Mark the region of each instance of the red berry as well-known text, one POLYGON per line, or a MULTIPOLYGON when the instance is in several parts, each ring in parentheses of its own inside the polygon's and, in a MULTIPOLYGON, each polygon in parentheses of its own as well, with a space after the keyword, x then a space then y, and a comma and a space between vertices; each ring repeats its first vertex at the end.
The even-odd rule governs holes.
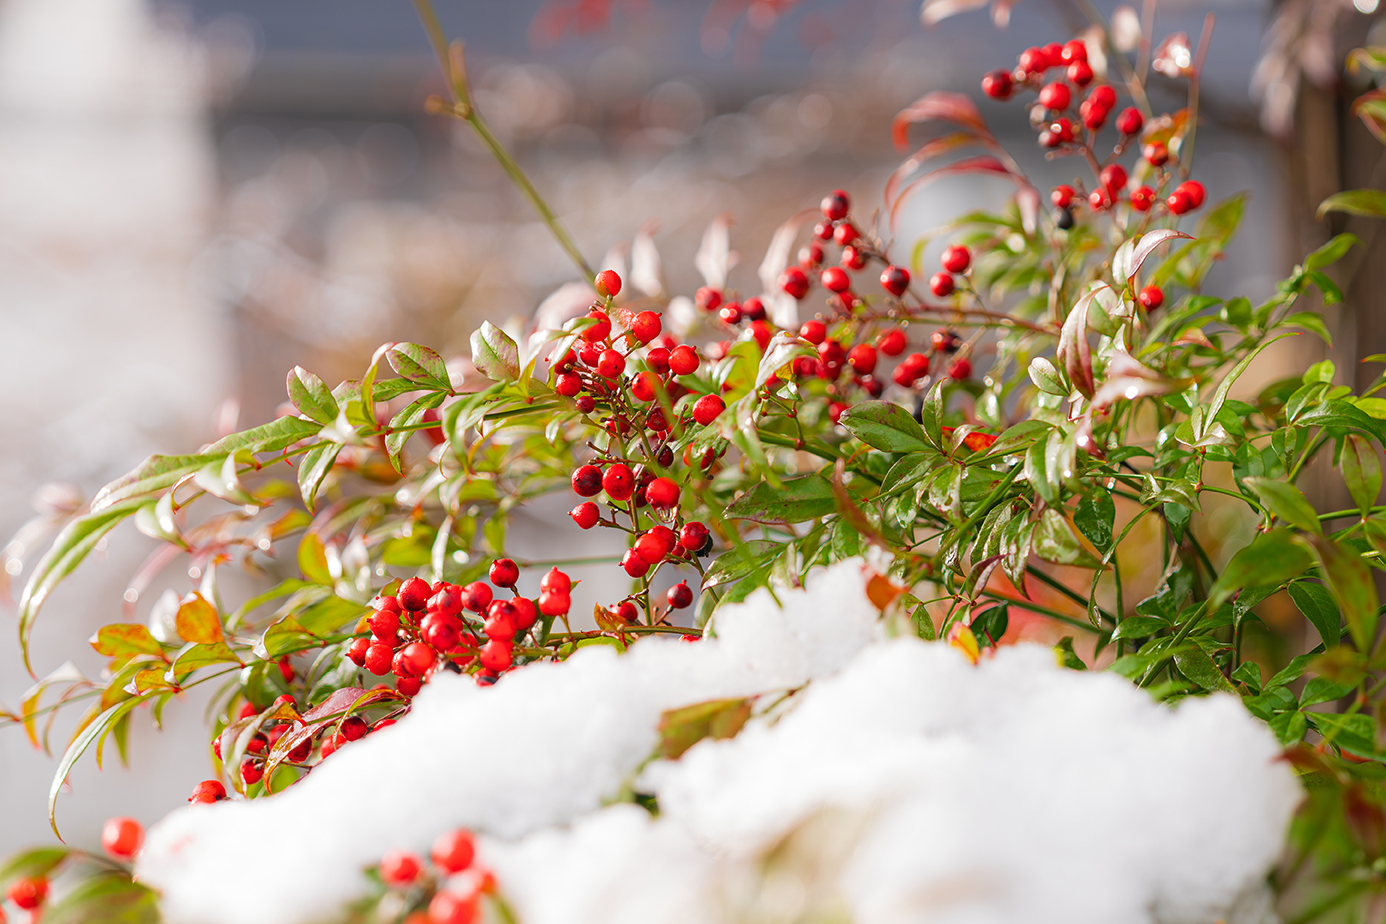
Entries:
POLYGON ((494 597, 492 589, 485 582, 477 581, 469 584, 462 590, 461 601, 465 609, 478 613, 483 612, 490 604, 494 597))
POLYGON ((1117 130, 1124 135, 1133 135, 1141 131, 1145 121, 1140 111, 1133 107, 1127 107, 1117 117, 1115 123, 1117 130))
POLYGON ((126 817, 109 818, 103 825, 101 839, 103 849, 112 856, 121 859, 130 859, 140 848, 144 839, 144 829, 136 819, 126 817))
POLYGON ((441 834, 433 843, 431 857, 434 865, 444 872, 452 874, 464 871, 472 865, 475 855, 475 842, 472 834, 464 829, 441 834))
POLYGON ((582 465, 575 470, 572 476, 572 490, 580 496, 591 497, 599 493, 602 487, 602 471, 594 465, 582 465))
POLYGON ((589 501, 578 504, 570 512, 570 516, 577 525, 584 530, 592 528, 599 522, 600 516, 599 509, 595 503, 589 501))
POLYGON ((627 551, 622 558, 620 564, 627 574, 633 578, 640 578, 649 571, 650 563, 633 548, 627 551))
POLYGON ((570 592, 572 584, 571 578, 564 572, 554 567, 541 578, 540 590, 566 594, 570 592))
POLYGON ((390 611, 396 613, 402 612, 402 608, 399 603, 398 596, 379 596, 375 602, 376 609, 379 611, 390 611))
POLYGON ((1050 195, 1051 203, 1058 208, 1067 208, 1071 203, 1075 194, 1075 190, 1070 186, 1066 184, 1062 184, 1053 188, 1050 195))
POLYGON ((858 374, 867 375, 874 371, 878 360, 876 349, 870 345, 862 343, 852 348, 847 354, 847 361, 858 374))
POLYGON ((1071 92, 1065 83, 1055 82, 1046 85, 1039 91, 1038 102, 1047 109, 1058 111, 1068 108, 1071 101, 1071 92))
POLYGON ((45 901, 48 891, 48 880, 40 875, 16 880, 10 885, 7 893, 10 900, 18 907, 25 910, 32 910, 37 908, 45 901))
POLYGON ((819 244, 815 242, 800 248, 798 256, 800 266, 807 268, 811 268, 822 264, 824 259, 824 253, 822 248, 819 244))
POLYGON ((923 354, 912 353, 896 366, 892 373, 892 380, 897 384, 907 387, 911 386, 920 378, 927 374, 929 367, 929 358, 923 354))
POLYGON ((521 633, 526 632, 537 622, 538 612, 534 602, 528 598, 517 597, 509 601, 514 611, 517 629, 521 633))
POLYGON ((401 676, 407 676, 420 677, 435 663, 436 653, 428 645, 418 642, 408 644, 396 655, 393 665, 395 672, 401 676))
POLYGON ((462 589, 455 585, 447 584, 430 599, 427 609, 429 613, 435 613, 451 617, 459 615, 464 607, 462 589))
POLYGON ((842 222, 835 227, 833 237, 834 242, 841 246, 846 246, 851 244, 858 239, 859 233, 855 227, 849 222, 842 222))
POLYGON ((428 600, 432 595, 432 590, 429 584, 420 578, 414 577, 403 582, 398 593, 398 599, 402 607, 406 610, 418 612, 425 609, 428 600))
POLYGON ((699 424, 705 426, 709 424, 719 416, 725 408, 725 404, 719 395, 709 394, 698 399, 693 408, 693 418, 699 424))
POLYGON ((1070 142, 1074 140, 1075 136, 1075 130, 1072 121, 1065 117, 1056 119, 1050 126, 1050 132, 1054 134, 1060 142, 1070 142))
POLYGON ((550 591, 541 591, 538 602, 539 611, 547 616, 559 616, 568 612, 571 604, 569 594, 550 591))
POLYGON ((499 587, 511 588, 518 582, 519 568, 513 560, 503 558, 493 562, 489 569, 489 578, 491 583, 499 587))
POLYGON ((964 246, 950 246, 943 252, 941 263, 944 269, 953 274, 959 274, 965 272, 970 265, 971 255, 969 249, 964 246))
POLYGON ((1128 178, 1126 170, 1119 163, 1113 163, 1103 168, 1100 173, 1100 181, 1112 200, 1118 199, 1120 192, 1127 186, 1128 178))
POLYGON ((1160 167, 1167 163, 1169 159, 1169 153, 1167 145, 1161 142, 1153 141, 1144 146, 1142 154, 1146 161, 1155 167, 1160 167))
POLYGON ((1033 75, 1043 73, 1049 66, 1048 57, 1043 50, 1037 47, 1029 47, 1018 56, 1018 68, 1025 74, 1033 75))
POLYGON ((513 644, 493 638, 486 643, 480 648, 479 659, 482 667, 489 671, 499 673, 509 668, 513 661, 513 644))
POLYGON ((439 651, 448 651, 456 645, 462 630, 462 623, 454 616, 437 613, 426 616, 420 625, 420 634, 426 643, 439 651))
POLYGON ((839 267, 828 267, 822 271, 820 280, 824 288, 837 293, 846 292, 850 287, 851 281, 845 270, 839 267))
POLYGON ((400 623, 399 615, 390 611, 379 611, 369 617, 368 622, 373 636, 379 641, 392 644, 398 637, 398 631, 400 623))
POLYGON ((431 898, 428 908, 428 924, 475 924, 479 916, 478 900, 475 895, 464 897, 448 891, 439 891, 431 898))
POLYGON ((827 241, 832 239, 833 225, 831 221, 822 221, 815 224, 813 231, 814 239, 822 241, 827 241))
POLYGON ((1085 61, 1076 61, 1068 65, 1066 73, 1068 80, 1080 88, 1088 85, 1092 80, 1094 76, 1091 66, 1085 61))
POLYGON ((716 310, 722 303, 723 297, 721 292, 708 286, 704 286, 699 288, 695 294, 695 301, 698 307, 710 312, 716 310))
POLYGON ((671 609, 682 609, 691 605, 693 601, 693 594, 686 581, 684 581, 670 588, 667 594, 667 603, 671 609))
POLYGON ((1191 198, 1186 190, 1181 186, 1176 188, 1172 194, 1167 197, 1166 201, 1166 205, 1170 212, 1177 215, 1181 215, 1191 210, 1193 207, 1191 198))
POLYGON ((680 494, 679 486, 670 478, 660 477, 651 482, 645 489, 645 497, 652 506, 659 509, 666 509, 674 507, 678 503, 680 494))
POLYGON ((939 272, 930 277, 929 286, 931 292, 937 297, 946 297, 952 294, 955 287, 953 279, 951 275, 945 272, 939 272))
POLYGON ((752 335, 763 353, 768 347, 773 335, 771 327, 763 320, 752 321, 751 328, 752 335))
POLYGON ((1070 64, 1076 62, 1086 62, 1088 59, 1086 45, 1081 39, 1073 39, 1064 43, 1061 53, 1061 62, 1065 64, 1070 64))
POLYGON ((677 375, 688 375, 696 371, 699 365, 699 358, 695 349, 687 345, 680 345, 672 350, 669 354, 668 362, 670 371, 677 375))
POLYGON ((421 860, 412 854, 401 850, 395 850, 385 855, 380 864, 379 869, 382 880, 389 886, 398 887, 408 886, 417 880, 422 870, 421 860))
POLYGON ((649 565, 657 564, 664 559, 670 550, 667 540, 660 534, 650 531, 640 536, 633 545, 634 551, 649 565))
POLYGON ((822 214, 830 221, 838 221, 845 218, 850 208, 850 196, 844 191, 839 189, 834 191, 823 199, 821 205, 822 214))
POLYGON ((639 613, 634 603, 629 600, 622 600, 615 608, 614 612, 618 619, 627 624, 632 624, 637 621, 639 613))
POLYGON ((1111 203, 1111 198, 1105 191, 1098 189, 1089 193, 1088 200, 1090 208, 1095 211, 1101 211, 1108 207, 1111 203))
POLYGON ((910 274, 904 268, 889 264, 882 272, 880 278, 880 283, 883 289, 897 297, 901 296, 908 288, 910 281, 910 274))
POLYGON ((195 786, 191 796, 187 801, 194 803, 210 803, 226 799, 226 791, 224 785, 216 780, 207 780, 199 783, 195 786))
POLYGON ((889 356, 899 355, 907 347, 907 338, 903 331, 897 328, 885 332, 877 339, 877 345, 881 352, 889 356))
POLYGON ((998 100, 1006 100, 1011 96, 1013 89, 1013 82, 1009 72, 999 69, 990 72, 983 77, 982 84, 983 92, 987 97, 998 100))
POLYGON ((961 357, 954 360, 948 367, 948 373, 951 378, 958 381, 964 380, 970 376, 972 372, 972 367, 970 361, 965 357, 961 357))
POLYGON ((1177 190, 1183 190, 1190 200, 1192 210, 1200 208, 1205 199, 1205 188, 1200 182, 1193 180, 1189 180, 1178 185, 1177 190))
POLYGON ((390 673, 394 652, 392 646, 384 643, 374 643, 368 648, 364 662, 365 668, 374 675, 381 676, 390 673))
POLYGON ((708 540, 710 535, 708 528, 702 523, 694 521, 684 525, 679 534, 679 545, 687 551, 696 552, 702 549, 708 540))
POLYGON ((368 725, 360 716, 352 715, 342 720, 340 727, 340 733, 349 741, 355 741, 365 736, 369 729, 368 725))
POLYGON ((1115 106, 1117 99, 1115 91, 1110 85, 1103 84, 1095 87, 1088 93, 1087 100, 1093 107, 1103 109, 1103 116, 1115 106))
POLYGON ((629 500, 634 490, 634 477, 630 468, 622 463, 616 463, 608 467, 602 478, 602 487, 611 499, 620 502, 629 500))
POLYGON ((580 347, 578 355, 583 364, 589 367, 595 367, 601 353, 601 348, 600 344, 585 343, 580 347))
MULTIPOLYGON (((421 678, 415 677, 397 677, 396 684, 396 688, 399 693, 407 697, 412 697, 418 694, 422 688, 423 682, 421 678)), ((345 743, 345 739, 340 737, 335 740, 334 749, 345 743)))
POLYGON ((670 351, 662 347, 655 347, 648 351, 645 358, 647 364, 652 371, 661 376, 669 372, 670 367, 669 363, 670 351))
POLYGON ((718 311, 718 316, 722 323, 731 326, 738 324, 742 318, 741 307, 739 303, 733 302, 723 305, 718 311))
POLYGON ((823 343, 827 335, 826 325, 822 321, 814 320, 809 320, 803 324, 800 330, 800 336, 811 343, 816 345, 823 343))
POLYGON ((1085 127, 1092 131, 1099 131, 1105 123, 1109 110, 1093 104, 1090 100, 1080 106, 1080 116, 1085 127))
POLYGON ((632 320, 630 327, 630 333, 639 343, 644 344, 648 343, 660 335, 662 328, 660 315, 653 311, 646 310, 638 313, 632 320))
POLYGON ((645 403, 655 400, 661 381, 655 373, 648 371, 644 371, 637 374, 631 381, 631 393, 636 400, 645 403))
POLYGON ((1143 212, 1148 211, 1153 204, 1155 196, 1154 190, 1147 186, 1142 186, 1131 192, 1130 197, 1130 203, 1132 208, 1139 212, 1143 212))
POLYGON ((616 271, 608 269, 598 273, 595 279, 595 286, 598 294, 604 297, 613 297, 619 294, 622 288, 622 279, 616 271))
POLYGON ((371 644, 369 639, 363 638, 357 638, 352 641, 347 650, 347 654, 351 661, 359 667, 364 666, 367 651, 371 644))
POLYGON ((593 310, 586 316, 595 322, 583 330, 580 335, 581 339, 590 344, 600 343, 608 339, 612 329, 609 317, 603 311, 593 310))
POLYGON ((829 404, 828 408, 830 421, 834 424, 838 423, 842 415, 848 409, 848 405, 842 402, 834 401, 829 404))
POLYGON ((1059 43, 1055 42, 1046 44, 1042 49, 1046 60, 1049 67, 1058 67, 1066 63, 1063 57, 1063 45, 1059 43))
POLYGON ((867 260, 867 256, 864 250, 855 246, 850 245, 843 248, 839 263, 843 267, 853 270, 860 270, 865 267, 867 260))
POLYGON ((555 384, 555 391, 559 394, 565 397, 574 397, 580 393, 582 389, 582 384, 579 376, 570 372, 564 372, 557 376, 555 384))
POLYGON ((606 349, 601 354, 598 360, 597 369, 598 374, 607 379, 616 379, 624 372, 626 363, 624 357, 617 351, 613 349, 606 349))
POLYGON ((242 763, 241 768, 241 777, 244 785, 251 786, 259 782, 263 776, 263 768, 252 758, 246 757, 242 763))
POLYGON ((1164 303, 1164 293, 1160 287, 1154 285, 1150 285, 1143 288, 1138 295, 1138 300, 1142 307, 1149 311, 1159 308, 1164 303))
POLYGON ((505 642, 512 642, 518 632, 518 614, 510 603, 498 600, 490 609, 483 626, 484 633, 490 640, 499 640, 505 642))

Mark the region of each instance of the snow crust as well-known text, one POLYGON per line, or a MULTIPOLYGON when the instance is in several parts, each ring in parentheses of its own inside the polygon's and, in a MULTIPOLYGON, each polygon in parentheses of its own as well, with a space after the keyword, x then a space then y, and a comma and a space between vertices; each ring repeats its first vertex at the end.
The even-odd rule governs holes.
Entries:
POLYGON ((1031 645, 1005 649, 976 667, 948 646, 886 637, 865 591, 866 571, 859 560, 811 575, 804 591, 778 591, 783 610, 765 592, 718 613, 718 637, 695 644, 647 638, 621 657, 608 648, 587 648, 562 664, 529 666, 484 689, 453 675, 438 676, 399 724, 345 747, 298 785, 269 799, 179 809, 150 831, 136 873, 161 892, 170 924, 291 924, 328 919, 366 888, 361 872, 394 847, 424 852, 437 833, 463 825, 482 833, 480 853, 524 924, 792 920, 807 913, 859 922, 1047 923, 1260 921, 1265 912, 1263 877, 1277 856, 1300 789, 1271 735, 1229 695, 1165 709, 1118 677, 1060 670, 1049 650, 1031 645), (708 700, 765 693, 764 703, 807 683, 807 687, 729 740, 699 742, 679 760, 647 764, 663 710, 708 700), (628 803, 602 806, 630 786, 658 797, 659 817, 628 803))

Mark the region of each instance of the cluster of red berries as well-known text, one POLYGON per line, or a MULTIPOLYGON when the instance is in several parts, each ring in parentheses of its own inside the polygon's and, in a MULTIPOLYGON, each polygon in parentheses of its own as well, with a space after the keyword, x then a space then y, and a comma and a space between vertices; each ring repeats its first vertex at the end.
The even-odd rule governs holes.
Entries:
POLYGON ((415 900, 421 903, 427 898, 427 905, 405 917, 404 924, 473 924, 481 915, 480 901, 483 895, 494 893, 496 886, 494 876, 477 863, 474 837, 468 830, 457 830, 438 836, 429 854, 435 871, 429 873, 424 860, 415 854, 401 850, 392 851, 383 857, 378 869, 381 880, 389 888, 403 891, 419 889, 420 893, 415 900), (438 888, 438 883, 449 876, 446 887, 438 888))
MULTIPOLYGON (((1091 85, 1074 112, 1074 103, 1094 79, 1084 42, 1076 40, 1027 49, 1018 57, 1015 69, 991 71, 981 83, 985 95, 998 100, 1010 99, 1018 87, 1033 90, 1038 98, 1030 119, 1039 133, 1040 146, 1050 149, 1091 150, 1095 134, 1104 127, 1118 102, 1115 88, 1106 84, 1091 85), (1062 69, 1062 76, 1050 81, 1049 70, 1062 69), (1090 133, 1084 139, 1080 127, 1090 133)), ((1181 215, 1202 206, 1205 189, 1195 181, 1181 182, 1165 195, 1161 191, 1169 177, 1163 169, 1171 157, 1165 141, 1149 137, 1142 149, 1143 158, 1156 173, 1156 188, 1144 184, 1129 192, 1129 205, 1135 212, 1146 212, 1160 204, 1172 214, 1181 215)), ((1124 167, 1113 161, 1100 168, 1097 185, 1084 199, 1094 212, 1112 208, 1127 190, 1129 178, 1124 167)), ((1147 127, 1144 115, 1135 107, 1126 107, 1117 114, 1113 124, 1122 138, 1112 157, 1119 156, 1130 141, 1147 127)), ((1073 226, 1072 205, 1079 194, 1072 186, 1060 185, 1051 192, 1057 226, 1065 231, 1073 226)))

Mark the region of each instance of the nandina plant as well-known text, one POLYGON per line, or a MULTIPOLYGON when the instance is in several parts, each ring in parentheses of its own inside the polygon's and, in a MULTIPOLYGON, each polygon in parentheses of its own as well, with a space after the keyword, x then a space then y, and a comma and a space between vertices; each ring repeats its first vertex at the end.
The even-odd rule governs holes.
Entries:
MULTIPOLYGON (((717 609, 763 587, 795 586, 811 567, 869 554, 886 575, 872 590, 893 630, 946 639, 975 659, 1005 639, 1014 615, 1064 626, 1056 654, 1072 669, 1111 669, 1163 700, 1230 692, 1273 729, 1297 767, 1315 782, 1277 887, 1304 921, 1344 900, 1379 894, 1383 837, 1379 606, 1374 575, 1386 546, 1379 450, 1386 433, 1385 377, 1357 395, 1326 361, 1251 394, 1237 384, 1266 346, 1296 333, 1329 338, 1315 304, 1343 298, 1326 270, 1355 243, 1344 234, 1308 256, 1264 303, 1202 289, 1241 221, 1245 194, 1210 202, 1193 166, 1199 74, 1208 45, 1177 34, 1131 59, 1098 21, 1083 37, 1031 49, 981 80, 985 95, 1026 109, 1044 155, 1073 164, 1072 181, 1041 191, 999 143, 967 96, 931 92, 895 119, 896 143, 929 133, 887 184, 880 224, 843 189, 780 228, 751 288, 730 279, 726 225, 710 228, 701 255, 696 324, 678 322, 663 296, 634 291, 615 268, 595 273, 473 105, 462 55, 421 4, 452 94, 430 108, 469 123, 532 202, 593 289, 589 308, 559 327, 518 338, 488 323, 474 334, 465 375, 423 344, 383 344, 359 378, 331 386, 299 366, 286 379, 293 413, 184 455, 153 456, 74 513, 29 575, 18 612, 23 643, 53 588, 125 519, 162 544, 126 594, 135 602, 165 566, 186 555, 201 579, 136 622, 135 603, 91 640, 109 668, 94 681, 59 671, 38 682, 11 718, 39 744, 59 707, 88 703, 50 792, 50 809, 74 761, 112 736, 121 749, 137 706, 159 713, 180 691, 216 683, 211 763, 236 797, 261 798, 293 785, 336 751, 407 714, 412 699, 440 670, 468 674, 484 685, 591 644, 624 648, 643 634, 715 634, 717 609), (506 552, 509 518, 531 499, 552 493, 570 496, 573 545, 590 529, 622 532, 627 551, 608 562, 629 592, 595 607, 595 629, 574 623, 565 563, 515 560, 506 552), (896 217, 927 182, 965 172, 1014 185, 1006 210, 965 214, 947 228, 939 265, 921 265, 923 246, 892 239, 896 217), (1256 607, 1283 593, 1321 639, 1312 653, 1276 663, 1256 607), (1321 455, 1355 502, 1348 510, 1318 510, 1298 484, 1321 455), (229 599, 217 577, 227 565, 289 575, 248 599, 229 599), (1189 86, 1188 106, 1168 114, 1150 109, 1146 65, 1189 86), (1214 526, 1204 508, 1213 498, 1242 512, 1244 532, 1214 526), (537 598, 518 591, 524 573, 541 574, 537 598), (652 589, 670 571, 682 579, 663 594, 652 589), (976 152, 940 166, 939 159, 966 146, 976 152)), ((400 889, 428 920, 468 920, 495 885, 481 876, 473 895, 441 899, 419 858, 387 855, 376 875, 382 893, 400 889)), ((42 904, 52 870, 87 855, 49 847, 22 855, 0 872, 0 883, 23 908, 42 904)), ((122 871, 140 836, 119 818, 95 889, 74 891, 71 903, 126 889, 134 908, 154 907, 122 871)), ((189 801, 227 799, 226 784, 201 782, 189 801)))

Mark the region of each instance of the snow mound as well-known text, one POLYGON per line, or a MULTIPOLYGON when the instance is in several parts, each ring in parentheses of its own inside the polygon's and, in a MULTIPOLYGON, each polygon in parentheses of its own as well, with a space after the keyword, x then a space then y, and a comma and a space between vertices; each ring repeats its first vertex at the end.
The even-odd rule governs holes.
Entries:
POLYGON ((976 668, 948 646, 884 637, 858 561, 814 574, 803 591, 779 591, 783 610, 764 592, 719 613, 718 638, 693 645, 650 638, 623 655, 588 648, 563 664, 526 667, 488 690, 451 675, 437 678, 403 722, 346 747, 303 782, 272 799, 179 809, 152 830, 138 864, 139 877, 162 891, 170 924, 293 924, 329 918, 366 888, 361 872, 394 847, 425 851, 435 834, 462 825, 482 831, 481 854, 524 924, 707 924, 734 920, 1055 924, 1259 923, 1266 912, 1264 875, 1277 857, 1300 790, 1272 735, 1230 696, 1213 696, 1167 710, 1117 676, 1064 671, 1044 647, 1008 647, 976 668), (699 742, 678 760, 642 766, 655 747, 663 710, 717 698, 769 693, 762 703, 809 685, 731 740, 699 742), (658 817, 630 804, 601 805, 631 784, 658 798, 658 817))

